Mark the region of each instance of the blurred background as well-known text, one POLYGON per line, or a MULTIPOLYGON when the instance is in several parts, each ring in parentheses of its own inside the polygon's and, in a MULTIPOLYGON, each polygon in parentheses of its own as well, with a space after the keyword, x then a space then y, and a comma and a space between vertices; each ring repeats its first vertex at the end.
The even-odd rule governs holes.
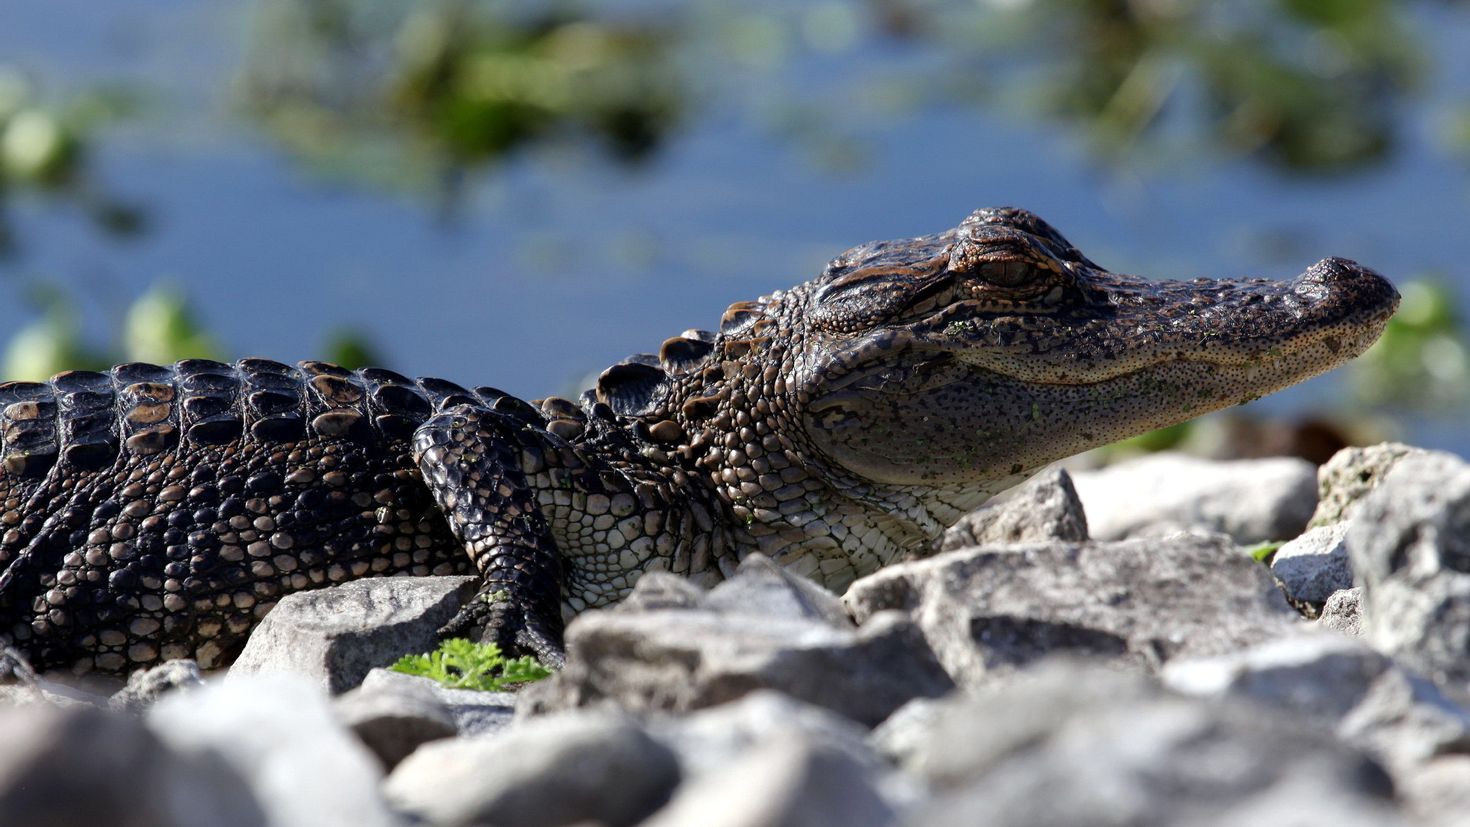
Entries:
POLYGON ((1470 4, 1439 0, 1273 0, 1232 4, 1185 0, 815 0, 811 2, 414 2, 386 0, 0 0, 0 337, 4 378, 43 378, 61 369, 193 357, 327 358, 500 387, 526 397, 573 392, 604 366, 689 327, 715 327, 725 305, 814 277, 829 257, 858 242, 943 231, 980 206, 1010 204, 1036 210, 1105 267, 1153 276, 1293 275, 1327 254, 1353 257, 1390 275, 1404 292, 1403 309, 1379 345, 1350 368, 1205 422, 1134 441, 1145 449, 1181 444, 1212 454, 1298 453, 1319 459, 1344 441, 1391 437, 1470 454, 1470 360, 1461 323, 1470 286, 1470 4))

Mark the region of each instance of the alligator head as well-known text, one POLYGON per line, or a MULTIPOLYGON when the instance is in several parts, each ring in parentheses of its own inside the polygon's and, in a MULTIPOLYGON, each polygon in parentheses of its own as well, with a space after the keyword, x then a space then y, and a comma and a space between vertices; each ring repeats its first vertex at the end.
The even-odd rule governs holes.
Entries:
POLYGON ((1240 280, 1151 281, 1108 272, 1086 258, 1045 222, 1024 210, 979 210, 953 231, 912 240, 864 245, 839 257, 813 285, 807 319, 810 338, 799 391, 805 395, 805 429, 826 456, 868 479, 888 484, 928 484, 999 479, 1025 473, 1070 454, 1262 396, 1334 368, 1363 351, 1376 339, 1396 307, 1399 295, 1383 277, 1351 261, 1326 258, 1292 281, 1240 280))
MULTIPOLYGON (((708 470, 717 488, 757 536, 823 542, 825 535, 864 535, 876 558, 938 532, 960 514, 1058 458, 1262 396, 1334 368, 1368 348, 1397 307, 1398 294, 1383 277, 1346 259, 1323 259, 1292 281, 1232 280, 1155 281, 1112 273, 1089 260, 1044 221, 1020 209, 985 209, 939 235, 861 245, 834 259, 816 280, 727 310, 719 335, 692 332, 666 342, 660 358, 644 357, 610 369, 596 393, 624 413, 678 424, 682 451, 708 470)), ((857 575, 887 560, 855 566, 857 575)))

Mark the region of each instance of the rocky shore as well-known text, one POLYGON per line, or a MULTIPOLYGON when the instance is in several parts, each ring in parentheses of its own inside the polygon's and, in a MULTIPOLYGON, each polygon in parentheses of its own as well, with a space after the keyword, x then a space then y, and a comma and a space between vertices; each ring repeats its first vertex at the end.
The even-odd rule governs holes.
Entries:
POLYGON ((1049 472, 956 525, 931 553, 860 580, 841 598, 754 556, 734 578, 706 592, 674 576, 646 575, 625 605, 582 615, 567 628, 568 668, 512 694, 458 690, 382 668, 403 654, 432 649, 435 631, 474 591, 469 578, 370 579, 282 600, 226 675, 204 676, 187 660, 136 675, 108 695, 46 677, 0 686, 0 825, 66 825, 397 825, 809 827, 1091 825, 1470 825, 1470 465, 1455 456, 1394 445, 1346 450, 1320 469, 1296 460, 1216 462, 1161 455, 1093 472, 1049 472))

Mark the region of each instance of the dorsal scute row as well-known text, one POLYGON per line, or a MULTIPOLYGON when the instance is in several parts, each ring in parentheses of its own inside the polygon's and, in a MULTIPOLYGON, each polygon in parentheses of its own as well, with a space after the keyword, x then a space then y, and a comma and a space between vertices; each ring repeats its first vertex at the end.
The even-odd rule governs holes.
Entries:
POLYGON ((459 404, 480 405, 538 423, 545 420, 531 405, 493 388, 468 389, 451 382, 431 378, 413 379, 379 367, 350 370, 325 362, 307 361, 292 365, 259 358, 246 358, 232 364, 202 359, 187 359, 170 366, 130 362, 104 372, 69 371, 44 382, 11 382, 0 384, 0 474, 40 477, 59 461, 88 471, 111 465, 120 454, 145 456, 183 447, 221 446, 240 440, 287 444, 307 437, 403 441, 429 416, 459 404))
MULTIPOLYGON (((635 354, 608 368, 599 376, 595 386, 584 399, 584 403, 604 402, 617 414, 625 416, 648 416, 662 411, 667 405, 671 388, 677 379, 698 372, 720 357, 718 349, 719 334, 707 330, 691 329, 663 341, 658 354, 644 353, 635 354)), ((744 302, 732 306, 731 311, 741 307, 741 320, 747 319, 754 303, 744 302)))

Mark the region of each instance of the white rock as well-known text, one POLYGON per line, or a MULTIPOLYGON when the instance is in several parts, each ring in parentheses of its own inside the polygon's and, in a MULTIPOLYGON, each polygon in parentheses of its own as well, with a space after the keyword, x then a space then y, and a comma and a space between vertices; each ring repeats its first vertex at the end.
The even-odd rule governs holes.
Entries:
POLYGON ((383 775, 376 758, 334 717, 324 690, 305 678, 281 675, 231 678, 196 691, 168 694, 146 712, 147 726, 163 741, 182 755, 221 756, 245 781, 260 802, 272 827, 391 827, 402 822, 389 812, 377 788, 383 775))
POLYGON ((1344 539, 1350 524, 1339 523, 1311 529, 1295 539, 1282 545, 1276 552, 1271 563, 1272 574, 1280 581, 1287 596, 1293 601, 1321 605, 1336 592, 1353 587, 1353 578, 1348 551, 1344 539))
POLYGON ((1085 509, 1090 533, 1094 539, 1119 539, 1144 532, 1153 524, 1199 526, 1226 533, 1239 543, 1250 544, 1291 538, 1303 533, 1317 503, 1316 469, 1311 463, 1295 458, 1225 461, 1206 460, 1179 454, 1159 453, 1098 470, 1077 472, 1072 479, 1085 509))

